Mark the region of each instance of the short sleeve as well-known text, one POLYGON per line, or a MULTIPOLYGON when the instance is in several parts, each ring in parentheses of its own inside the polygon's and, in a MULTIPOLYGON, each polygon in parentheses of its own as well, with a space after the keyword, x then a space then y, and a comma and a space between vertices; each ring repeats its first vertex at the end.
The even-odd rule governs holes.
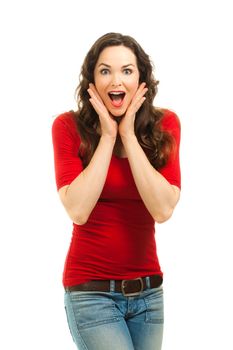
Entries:
POLYGON ((180 121, 178 117, 174 112, 166 110, 162 121, 162 129, 167 132, 171 134, 173 137, 175 142, 175 146, 173 151, 171 153, 167 163, 163 168, 159 169, 159 172, 166 178, 168 182, 180 188, 181 188, 181 182, 180 159, 179 155, 180 145, 180 134, 181 132, 180 121))
POLYGON ((67 112, 57 117, 54 121, 52 127, 52 138, 54 153, 54 163, 56 183, 58 191, 62 187, 69 184, 82 172, 83 168, 81 160, 78 156, 78 150, 80 142, 80 139, 77 132, 75 122, 72 116, 72 112, 67 112))

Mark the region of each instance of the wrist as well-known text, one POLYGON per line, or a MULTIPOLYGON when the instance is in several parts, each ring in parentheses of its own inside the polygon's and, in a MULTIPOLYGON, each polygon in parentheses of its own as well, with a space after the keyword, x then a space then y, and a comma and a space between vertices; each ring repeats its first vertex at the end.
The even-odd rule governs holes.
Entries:
POLYGON ((102 134, 100 138, 102 140, 105 142, 106 142, 110 143, 115 144, 116 138, 116 136, 106 135, 108 134, 102 134))
POLYGON ((121 135, 120 134, 121 138, 123 144, 130 143, 138 140, 137 139, 137 138, 135 134, 133 133, 125 135, 121 135))

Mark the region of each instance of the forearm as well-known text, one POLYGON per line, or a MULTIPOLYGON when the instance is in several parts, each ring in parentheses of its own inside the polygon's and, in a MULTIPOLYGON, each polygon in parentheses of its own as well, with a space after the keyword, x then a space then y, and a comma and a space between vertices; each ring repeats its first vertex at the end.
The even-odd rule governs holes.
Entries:
POLYGON ((84 224, 87 220, 89 216, 96 204, 99 198, 104 186, 106 179, 114 145, 115 140, 109 137, 102 136, 97 147, 95 152, 89 164, 66 189, 65 195, 63 197, 63 203, 68 213, 72 220, 78 224, 84 224))
POLYGON ((179 197, 179 191, 174 188, 150 163, 142 148, 138 142, 136 136, 132 136, 125 138, 122 137, 122 141, 126 152, 134 180, 137 187, 139 193, 145 205, 152 216, 157 222, 162 222, 167 220, 171 216, 175 206, 178 201, 179 197))

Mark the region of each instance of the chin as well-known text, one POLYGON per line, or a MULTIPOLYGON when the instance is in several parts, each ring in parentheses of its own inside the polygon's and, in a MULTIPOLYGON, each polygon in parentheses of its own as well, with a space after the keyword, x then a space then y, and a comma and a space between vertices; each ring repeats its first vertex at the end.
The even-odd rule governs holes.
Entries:
POLYGON ((122 110, 122 109, 120 110, 114 110, 110 111, 112 110, 109 111, 112 117, 119 118, 124 116, 126 112, 126 110, 122 110))
POLYGON ((111 112, 111 116, 115 118, 120 118, 124 117, 125 113, 123 114, 112 114, 111 112))

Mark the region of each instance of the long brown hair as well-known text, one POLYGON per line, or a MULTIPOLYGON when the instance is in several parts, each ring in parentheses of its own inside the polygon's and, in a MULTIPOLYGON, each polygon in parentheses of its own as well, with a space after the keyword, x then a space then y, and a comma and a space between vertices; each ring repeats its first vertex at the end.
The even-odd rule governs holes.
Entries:
POLYGON ((118 46, 122 45, 132 50, 136 57, 140 75, 138 83, 145 82, 148 89, 146 95, 146 100, 136 114, 135 123, 135 134, 139 143, 143 149, 152 165, 157 169, 163 167, 167 161, 173 145, 173 137, 168 133, 163 131, 161 127, 161 121, 163 116, 163 112, 160 108, 155 108, 152 103, 157 93, 157 86, 159 82, 154 78, 153 71, 153 65, 148 56, 134 38, 117 33, 107 33, 98 39, 93 45, 85 57, 81 70, 80 77, 80 82, 76 90, 76 97, 78 105, 78 110, 75 114, 75 118, 78 130, 81 140, 79 151, 79 156, 82 160, 83 166, 86 167, 89 163, 99 143, 100 136, 97 132, 100 123, 99 118, 89 100, 90 97, 87 91, 89 87, 89 83, 94 83, 94 71, 96 63, 100 54, 106 47, 113 46, 118 46))

